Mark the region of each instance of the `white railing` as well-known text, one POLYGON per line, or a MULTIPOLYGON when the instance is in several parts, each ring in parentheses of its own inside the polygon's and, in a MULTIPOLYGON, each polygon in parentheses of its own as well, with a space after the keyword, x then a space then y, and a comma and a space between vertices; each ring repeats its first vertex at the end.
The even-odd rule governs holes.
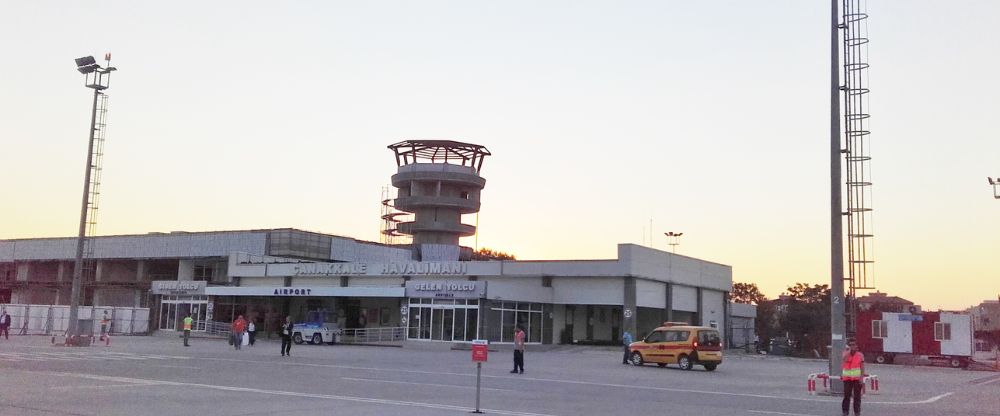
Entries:
POLYGON ((340 341, 342 343, 399 343, 405 341, 407 327, 377 327, 375 328, 344 329, 340 341))
MULTIPOLYGON (((69 319, 69 306, 61 305, 39 305, 10 304, 2 306, 11 317, 10 333, 24 335, 61 335, 67 330, 69 319)), ((97 306, 80 306, 78 310, 78 318, 83 322, 90 322, 87 327, 80 328, 81 333, 99 335, 101 331, 101 322, 104 318, 106 311, 109 322, 106 329, 114 335, 124 335, 147 334, 149 330, 149 308, 97 306)))

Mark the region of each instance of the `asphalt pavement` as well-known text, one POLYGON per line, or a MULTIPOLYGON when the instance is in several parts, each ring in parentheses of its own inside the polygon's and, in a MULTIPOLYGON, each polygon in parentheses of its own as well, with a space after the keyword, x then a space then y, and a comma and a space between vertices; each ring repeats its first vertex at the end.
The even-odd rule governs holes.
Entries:
MULTIPOLYGON (((48 337, 0 339, 0 415, 305 415, 328 414, 361 415, 461 415, 473 411, 476 404, 476 367, 468 350, 452 350, 449 345, 408 342, 401 348, 336 345, 294 345, 291 358, 279 356, 279 342, 265 340, 237 352, 222 339, 193 339, 189 348, 172 336, 115 337, 110 346, 72 347, 52 346, 48 337)), ((824 361, 730 354, 714 373, 698 367, 688 372, 671 367, 621 365, 621 350, 606 348, 550 348, 535 352, 529 344, 525 357, 525 374, 509 374, 512 364, 510 350, 493 351, 482 367, 480 409, 487 414, 506 415, 790 415, 794 416, 839 415, 840 398, 806 394, 806 375, 826 370, 824 361)), ((879 375, 880 392, 864 397, 864 415, 1000 415, 1000 373, 923 366, 869 365, 869 373, 879 375)))

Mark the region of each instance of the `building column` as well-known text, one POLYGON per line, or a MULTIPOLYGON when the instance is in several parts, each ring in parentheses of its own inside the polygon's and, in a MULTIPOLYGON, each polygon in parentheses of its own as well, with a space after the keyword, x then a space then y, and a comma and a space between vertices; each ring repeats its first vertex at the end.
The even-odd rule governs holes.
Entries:
POLYGON ((28 281, 31 269, 31 262, 24 262, 22 263, 16 263, 16 281, 28 281))
MULTIPOLYGON (((61 283, 65 281, 67 276, 67 263, 63 261, 59 261, 57 268, 57 282, 61 283)), ((56 305, 61 305, 63 302, 63 296, 64 288, 60 285, 56 285, 56 295, 54 303, 56 305)))
POLYGON ((673 284, 668 282, 666 285, 665 313, 665 317, 664 321, 673 321, 673 288, 673 284))
MULTIPOLYGON (((637 306, 636 281, 635 277, 629 276, 624 277, 624 286, 622 330, 627 330, 635 337, 637 337, 637 306)), ((619 339, 621 334, 612 334, 613 339, 619 339)))
MULTIPOLYGON (((11 297, 12 303, 29 304, 31 299, 30 295, 31 291, 30 286, 12 290, 11 297)), ((16 267, 15 276, 17 282, 28 282, 31 270, 31 266, 30 262, 25 262, 21 263, 15 263, 16 267)))
MULTIPOLYGON (((103 281, 104 267, 104 261, 98 259, 96 262, 94 274, 94 283, 103 281)), ((93 291, 93 297, 91 306, 103 306, 101 297, 102 291, 99 287, 95 285, 93 291)))
MULTIPOLYGON (((146 276, 147 262, 144 260, 138 260, 136 264, 137 265, 136 272, 136 281, 139 282, 146 280, 146 276)), ((143 289, 136 289, 134 296, 134 307, 140 307, 142 303, 143 289)))
POLYGON ((703 304, 703 291, 701 287, 696 287, 696 299, 697 303, 696 310, 694 317, 694 325, 700 326, 704 325, 703 319, 704 315, 702 312, 703 304))
POLYGON ((731 306, 729 300, 730 292, 723 292, 723 313, 722 328, 725 332, 724 331, 725 339, 728 340, 726 345, 731 346, 733 345, 733 335, 730 330, 729 323, 731 312, 731 306))
POLYGON ((178 271, 177 275, 179 281, 189 281, 194 280, 194 260, 185 260, 183 259, 178 261, 178 271))

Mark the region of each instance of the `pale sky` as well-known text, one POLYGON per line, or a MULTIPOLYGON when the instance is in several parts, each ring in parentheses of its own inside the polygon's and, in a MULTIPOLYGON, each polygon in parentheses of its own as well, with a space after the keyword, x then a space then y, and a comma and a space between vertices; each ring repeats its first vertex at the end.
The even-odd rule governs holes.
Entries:
MULTIPOLYGON (((92 99, 72 58, 112 52, 114 66, 98 230, 100 235, 290 227, 378 241, 381 190, 397 167, 387 145, 405 139, 449 139, 485 145, 494 155, 485 161, 479 244, 530 259, 615 258, 617 242, 647 243, 651 220, 654 248, 668 250, 664 231, 684 232, 678 253, 733 266, 734 281, 755 282, 772 298, 794 282, 829 283, 828 1, 457 1, 351 2, 0 2, 0 175, 0 238, 76 236, 92 99)), ((985 177, 1000 176, 1000 114, 999 1, 871 0, 869 7, 871 113, 876 287, 930 308, 963 308, 1000 294, 1000 200, 995 200, 985 177)))

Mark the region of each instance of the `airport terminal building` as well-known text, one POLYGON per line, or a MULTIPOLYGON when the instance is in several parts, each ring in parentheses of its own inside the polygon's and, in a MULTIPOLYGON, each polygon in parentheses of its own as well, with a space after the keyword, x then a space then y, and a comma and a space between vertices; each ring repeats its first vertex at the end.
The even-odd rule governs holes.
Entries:
MULTIPOLYGON (((600 260, 527 261, 515 260, 472 261, 470 248, 458 246, 458 238, 474 234, 475 227, 461 223, 461 215, 477 212, 485 180, 478 174, 487 151, 480 146, 448 141, 406 141, 389 146, 395 153, 399 170, 391 179, 398 192, 391 206, 398 211, 384 214, 384 234, 411 236, 408 244, 385 244, 293 229, 161 233, 88 238, 88 272, 84 277, 81 305, 150 307, 151 330, 176 330, 187 312, 195 317, 197 332, 216 322, 231 322, 238 314, 253 318, 261 331, 273 331, 286 314, 298 320, 312 311, 327 311, 342 328, 400 328, 408 341, 467 342, 478 338, 511 343, 515 325, 524 329, 529 343, 619 342, 624 329, 640 335, 668 320, 716 327, 725 334, 731 317, 728 296, 732 283, 732 267, 633 244, 618 244, 617 258, 600 260)), ((0 303, 68 305, 77 238, 0 239, 0 303)))
MULTIPOLYGON (((84 281, 84 305, 150 307, 153 329, 174 330, 189 310, 198 322, 229 322, 237 315, 253 316, 268 329, 286 313, 300 319, 310 310, 336 311, 343 328, 407 327, 407 340, 464 341, 480 338, 509 342, 515 325, 522 325, 531 343, 563 343, 577 341, 613 341, 620 338, 622 329, 632 325, 642 333, 665 321, 683 321, 726 328, 727 294, 731 287, 731 267, 631 244, 618 244, 618 258, 605 260, 519 261, 414 261, 410 249, 291 229, 177 233, 97 237, 93 239, 95 270, 92 280, 84 281)), ((68 304, 76 238, 0 240, 0 303, 31 304, 68 304)))

